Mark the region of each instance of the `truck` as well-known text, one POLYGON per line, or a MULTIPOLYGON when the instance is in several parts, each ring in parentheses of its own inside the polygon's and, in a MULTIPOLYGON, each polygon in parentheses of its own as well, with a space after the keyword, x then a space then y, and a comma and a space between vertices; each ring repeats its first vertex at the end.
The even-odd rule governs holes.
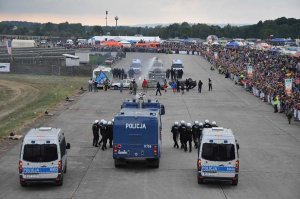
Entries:
POLYGON ((162 128, 161 115, 165 115, 165 110, 164 105, 160 103, 156 100, 149 100, 146 102, 140 96, 139 98, 128 101, 123 102, 120 112, 116 114, 114 118, 113 135, 114 140, 113 151, 113 155, 115 167, 119 167, 126 164, 127 161, 144 160, 148 162, 149 166, 156 168, 159 168, 159 162, 161 154, 161 134, 162 128))
POLYGON ((99 88, 103 88, 105 81, 108 81, 108 85, 109 89, 111 85, 112 74, 111 69, 112 68, 100 65, 98 67, 94 69, 92 75, 92 79, 97 82, 97 87, 99 88))
POLYGON ((184 67, 182 61, 179 59, 175 59, 172 61, 171 70, 180 70, 181 68, 181 71, 184 67))
POLYGON ((132 69, 133 70, 135 74, 137 74, 141 73, 142 69, 142 65, 140 59, 133 59, 131 64, 130 69, 132 69))
POLYGON ((161 60, 159 60, 156 56, 155 58, 152 65, 150 70, 148 74, 149 79, 154 79, 158 81, 160 80, 164 80, 166 77, 166 73, 163 69, 163 64, 161 60))

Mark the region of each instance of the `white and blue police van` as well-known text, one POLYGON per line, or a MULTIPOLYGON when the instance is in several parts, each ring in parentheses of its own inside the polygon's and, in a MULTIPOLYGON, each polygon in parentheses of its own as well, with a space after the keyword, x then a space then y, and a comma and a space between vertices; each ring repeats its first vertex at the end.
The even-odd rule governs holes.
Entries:
POLYGON ((39 182, 53 182, 59 186, 63 184, 63 175, 67 170, 67 150, 65 149, 70 149, 70 144, 66 142, 64 134, 60 128, 45 127, 35 128, 30 130, 24 137, 20 153, 19 168, 20 186, 26 186, 27 184, 39 182))
POLYGON ((141 73, 142 69, 142 67, 141 60, 139 59, 133 59, 131 64, 130 69, 132 69, 133 70, 135 74, 137 74, 141 73))
POLYGON ((183 67, 183 62, 179 59, 176 59, 172 60, 171 70, 183 70, 184 66, 183 67))
POLYGON ((227 129, 222 127, 215 127, 211 128, 204 128, 201 136, 198 150, 197 173, 198 184, 202 183, 209 180, 224 181, 230 181, 234 185, 238 185, 239 163, 239 145, 237 142, 231 129, 227 129))

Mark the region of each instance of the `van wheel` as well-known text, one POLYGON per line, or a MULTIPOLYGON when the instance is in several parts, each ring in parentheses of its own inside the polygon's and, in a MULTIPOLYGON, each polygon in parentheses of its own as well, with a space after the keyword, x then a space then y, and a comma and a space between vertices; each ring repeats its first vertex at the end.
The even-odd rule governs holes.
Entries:
POLYGON ((232 185, 236 186, 237 184, 238 186, 238 179, 234 180, 232 180, 232 185))
POLYGON ((198 174, 197 178, 198 184, 203 184, 204 183, 203 179, 200 179, 198 174))
POLYGON ((24 181, 21 181, 20 179, 20 186, 22 187, 26 187, 27 185, 28 184, 24 181))
POLYGON ((65 166, 64 173, 67 173, 67 163, 65 166))
POLYGON ((63 184, 63 174, 61 180, 57 181, 56 182, 56 186, 62 186, 63 184))
POLYGON ((121 160, 117 159, 115 159, 114 162, 115 168, 119 168, 123 165, 121 160))
POLYGON ((118 86, 114 86, 114 90, 118 90, 118 86))
POLYGON ((154 159, 150 160, 150 167, 155 168, 159 168, 159 159, 154 159))

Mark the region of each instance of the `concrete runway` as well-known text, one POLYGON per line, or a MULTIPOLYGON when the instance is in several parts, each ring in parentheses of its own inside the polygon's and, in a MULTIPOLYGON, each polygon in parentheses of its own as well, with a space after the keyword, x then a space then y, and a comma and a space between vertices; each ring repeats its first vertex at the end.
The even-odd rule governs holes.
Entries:
MULTIPOLYGON (((166 67, 170 67, 172 59, 179 58, 184 62, 184 78, 190 77, 194 79, 203 81, 203 93, 199 94, 196 89, 182 95, 178 93, 174 94, 169 90, 161 96, 155 96, 154 90, 148 91, 148 98, 157 98, 166 106, 166 114, 162 118, 163 122, 162 153, 159 169, 148 168, 143 164, 130 164, 127 168, 115 169, 112 157, 112 149, 103 152, 97 148, 92 147, 92 122, 96 119, 103 119, 110 120, 119 109, 123 100, 131 98, 128 91, 121 92, 112 90, 107 92, 91 93, 84 94, 82 98, 60 114, 46 121, 44 126, 60 127, 64 130, 67 141, 71 143, 71 148, 68 154, 68 171, 64 178, 64 185, 60 187, 49 185, 36 185, 23 188, 19 185, 18 170, 18 161, 21 143, 16 146, 0 158, 0 198, 18 199, 16 198, 34 198, 95 198, 150 199, 154 198, 163 199, 193 199, 197 198, 206 199, 266 199, 295 199, 300 198, 300 122, 289 125, 284 114, 274 114, 272 107, 245 91, 239 86, 234 85, 232 81, 224 78, 215 71, 209 71, 210 66, 205 60, 198 56, 186 55, 172 55, 158 54, 166 67), (195 120, 203 121, 207 119, 217 121, 218 125, 233 129, 240 146, 240 173, 238 186, 234 186, 224 183, 209 183, 198 186, 196 178, 196 165, 197 153, 195 149, 191 153, 172 148, 173 144, 170 129, 173 122, 183 120, 191 122, 195 120), (213 86, 213 92, 208 92, 208 77, 212 78, 213 86)), ((129 67, 132 58, 140 58, 146 65, 156 54, 128 53, 127 58, 120 61, 116 67, 129 67)))

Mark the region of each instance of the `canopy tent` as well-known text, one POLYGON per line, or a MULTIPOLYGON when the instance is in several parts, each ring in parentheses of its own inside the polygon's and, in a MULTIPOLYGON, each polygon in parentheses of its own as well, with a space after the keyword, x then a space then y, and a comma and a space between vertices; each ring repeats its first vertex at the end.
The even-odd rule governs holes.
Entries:
POLYGON ((136 43, 135 46, 138 47, 147 47, 156 48, 160 45, 159 44, 158 42, 145 42, 143 43, 136 43))
POLYGON ((231 41, 232 42, 228 42, 225 47, 228 48, 238 48, 240 46, 237 42, 231 41))
POLYGON ((111 40, 118 41, 125 40, 130 42, 133 43, 141 41, 152 42, 159 42, 161 41, 160 37, 156 36, 95 36, 91 38, 91 43, 94 44, 98 41, 98 42, 100 41, 101 42, 111 40))
POLYGON ((122 38, 118 36, 112 39, 115 41, 119 41, 118 42, 122 41, 122 38))
POLYGON ((110 47, 120 47, 124 46, 120 43, 116 41, 104 41, 100 43, 102 44, 101 45, 107 46, 110 47))
POLYGON ((119 42, 124 46, 122 47, 129 48, 131 47, 131 43, 129 41, 123 40, 119 42))
POLYGON ((275 39, 271 39, 271 42, 290 42, 293 40, 289 38, 290 39, 280 38, 273 38, 275 39))

